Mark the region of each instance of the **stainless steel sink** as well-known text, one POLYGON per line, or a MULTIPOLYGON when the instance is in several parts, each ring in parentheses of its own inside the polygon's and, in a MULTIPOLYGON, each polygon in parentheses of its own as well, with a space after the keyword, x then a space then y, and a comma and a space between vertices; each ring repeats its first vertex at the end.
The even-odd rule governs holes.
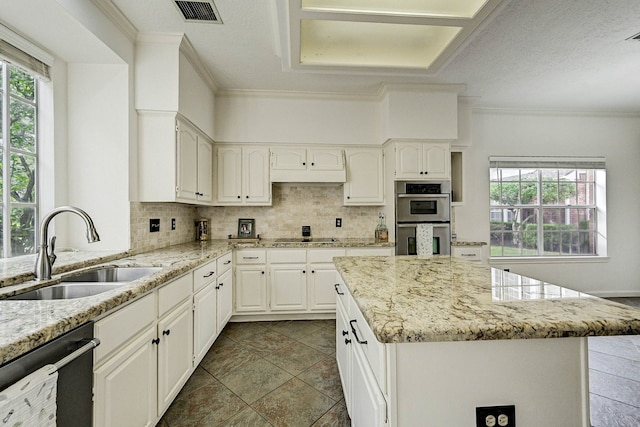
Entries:
POLYGON ((86 297, 99 294, 111 290, 115 289, 128 283, 126 282, 119 283, 113 282, 111 283, 62 283, 41 288, 23 293, 7 298, 9 300, 46 300, 73 299, 86 297))
POLYGON ((161 270, 161 267, 107 267, 83 272, 64 277, 60 283, 25 292, 8 298, 10 300, 42 300, 73 299, 86 297, 95 295, 115 289, 128 283, 161 270))
POLYGON ((79 273, 62 278, 62 282, 129 282, 151 274, 161 270, 161 267, 107 267, 79 273))

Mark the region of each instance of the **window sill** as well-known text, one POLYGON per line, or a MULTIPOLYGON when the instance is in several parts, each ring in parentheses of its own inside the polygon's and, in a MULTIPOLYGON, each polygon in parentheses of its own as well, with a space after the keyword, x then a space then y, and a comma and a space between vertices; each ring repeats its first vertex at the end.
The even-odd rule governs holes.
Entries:
POLYGON ((609 262, 610 258, 607 256, 566 256, 564 257, 559 256, 555 257, 494 257, 490 258, 489 263, 491 265, 498 264, 502 265, 507 264, 546 264, 561 263, 565 264, 572 263, 602 263, 609 262))

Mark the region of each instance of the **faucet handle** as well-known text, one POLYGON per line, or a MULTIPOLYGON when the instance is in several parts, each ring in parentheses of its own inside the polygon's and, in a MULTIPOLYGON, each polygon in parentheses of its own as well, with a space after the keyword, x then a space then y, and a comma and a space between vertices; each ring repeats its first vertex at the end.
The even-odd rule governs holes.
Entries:
POLYGON ((50 240, 50 250, 48 256, 50 261, 50 265, 53 265, 57 257, 55 254, 55 248, 56 236, 52 236, 50 240))

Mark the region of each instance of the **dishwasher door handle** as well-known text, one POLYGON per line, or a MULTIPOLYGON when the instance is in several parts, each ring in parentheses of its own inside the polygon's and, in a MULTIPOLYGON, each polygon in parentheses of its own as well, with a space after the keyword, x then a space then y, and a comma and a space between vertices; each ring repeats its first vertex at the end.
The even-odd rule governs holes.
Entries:
POLYGON ((63 358, 57 362, 53 364, 56 368, 58 370, 70 363, 77 358, 81 356, 87 352, 92 350, 100 344, 100 340, 97 338, 92 338, 89 342, 76 350, 72 353, 63 358))

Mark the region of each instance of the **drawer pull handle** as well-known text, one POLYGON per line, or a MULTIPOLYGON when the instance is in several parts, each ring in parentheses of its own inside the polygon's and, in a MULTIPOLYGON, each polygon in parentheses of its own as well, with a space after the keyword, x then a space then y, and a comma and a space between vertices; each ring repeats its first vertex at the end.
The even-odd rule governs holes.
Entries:
POLYGON ((170 329, 166 329, 168 330, 165 330, 161 333, 164 335, 168 335, 166 336, 170 335, 170 329))
POLYGON ((347 345, 351 343, 352 341, 352 340, 345 338, 345 345, 347 345))
POLYGON ((356 320, 350 320, 351 329, 354 336, 356 340, 359 344, 366 344, 368 343, 367 340, 360 340, 357 334, 357 332, 354 326, 354 323, 356 323, 356 320))
POLYGON ((335 289, 338 295, 344 295, 344 292, 340 292, 339 288, 339 284, 335 284, 334 287, 335 285, 335 289))
POLYGON ((251 260, 258 259, 258 256, 250 256, 252 257, 243 256, 243 259, 247 260, 251 260))
POLYGON ((209 273, 203 276, 203 278, 207 278, 210 277, 216 273, 214 271, 210 271, 209 273))
POLYGON ((223 283, 219 283, 219 287, 222 287, 224 283, 222 282, 223 283))
POLYGON ((154 339, 152 339, 152 344, 156 344, 156 345, 160 343, 160 339, 158 338, 154 339))
POLYGON ((231 260, 227 260, 227 261, 223 263, 223 265, 227 265, 231 263, 232 261, 231 260))

